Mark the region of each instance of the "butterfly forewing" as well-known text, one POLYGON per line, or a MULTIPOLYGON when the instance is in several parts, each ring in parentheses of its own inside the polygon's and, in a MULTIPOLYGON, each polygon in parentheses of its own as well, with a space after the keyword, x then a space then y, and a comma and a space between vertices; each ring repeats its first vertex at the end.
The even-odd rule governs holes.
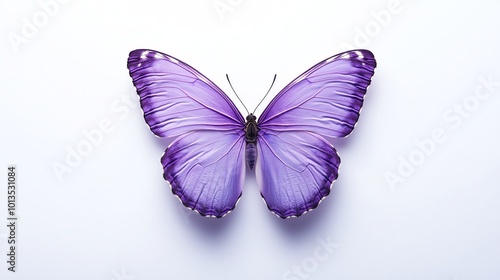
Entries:
POLYGON ((355 50, 336 55, 317 64, 294 80, 277 95, 259 118, 259 128, 263 130, 268 129, 279 131, 289 130, 302 131, 311 131, 329 137, 343 137, 349 134, 352 130, 359 117, 359 112, 362 106, 364 95, 373 75, 376 64, 373 54, 367 50, 355 50))
POLYGON ((129 73, 138 92, 146 121, 155 134, 162 137, 173 137, 197 130, 232 130, 243 129, 244 120, 242 115, 231 101, 214 83, 190 66, 170 56, 151 50, 135 50, 130 53, 128 61, 129 73))

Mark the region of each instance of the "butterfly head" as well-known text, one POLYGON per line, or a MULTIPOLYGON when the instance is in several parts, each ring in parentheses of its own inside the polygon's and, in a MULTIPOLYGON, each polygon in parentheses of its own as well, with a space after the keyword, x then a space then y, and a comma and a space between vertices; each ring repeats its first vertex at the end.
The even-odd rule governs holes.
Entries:
POLYGON ((251 113, 246 117, 247 124, 249 122, 256 122, 256 116, 251 113))

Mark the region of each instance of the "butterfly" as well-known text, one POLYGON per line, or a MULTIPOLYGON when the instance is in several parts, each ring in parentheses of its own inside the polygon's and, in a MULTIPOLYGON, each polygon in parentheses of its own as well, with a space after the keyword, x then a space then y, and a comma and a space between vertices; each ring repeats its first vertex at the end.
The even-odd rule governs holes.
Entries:
POLYGON ((127 66, 140 100, 146 122, 155 135, 174 139, 161 158, 164 179, 170 183, 171 189, 184 205, 202 215, 221 218, 234 209, 241 195, 247 168, 254 170, 261 194, 269 209, 280 218, 297 217, 315 208, 329 194, 333 182, 337 179, 340 159, 335 149, 324 137, 341 138, 350 134, 358 120, 361 107, 376 66, 374 55, 368 50, 352 50, 338 54, 320 62, 296 78, 278 93, 258 118, 251 112, 245 119, 226 94, 210 80, 189 65, 169 55, 153 50, 139 49, 130 52, 127 66))

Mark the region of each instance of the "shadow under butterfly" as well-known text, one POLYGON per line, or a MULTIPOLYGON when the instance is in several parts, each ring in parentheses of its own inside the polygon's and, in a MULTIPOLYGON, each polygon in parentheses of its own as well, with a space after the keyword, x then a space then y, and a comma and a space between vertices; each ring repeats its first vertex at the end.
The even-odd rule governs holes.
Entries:
POLYGON ((357 122, 367 88, 371 81, 377 62, 369 50, 352 50, 335 55, 317 64, 296 78, 277 94, 258 119, 251 112, 245 119, 226 94, 215 84, 189 65, 171 56, 153 50, 139 49, 131 52, 128 59, 128 70, 139 95, 145 119, 152 132, 159 137, 174 138, 161 159, 164 171, 164 177, 170 184, 173 192, 185 206, 204 216, 221 218, 234 209, 242 193, 246 169, 245 163, 255 172, 261 193, 270 211, 282 218, 297 217, 315 208, 330 192, 333 182, 337 179, 340 159, 335 149, 325 138, 340 138, 349 135, 357 122))

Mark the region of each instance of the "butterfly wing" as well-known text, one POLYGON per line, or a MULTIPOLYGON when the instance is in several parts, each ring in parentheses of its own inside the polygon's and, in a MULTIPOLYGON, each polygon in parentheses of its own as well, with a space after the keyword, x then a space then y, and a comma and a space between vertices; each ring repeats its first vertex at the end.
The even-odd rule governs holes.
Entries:
POLYGON ((285 218, 293 216, 299 216, 316 207, 321 200, 330 193, 330 184, 337 178, 340 159, 332 145, 318 134, 304 131, 296 132, 279 132, 268 130, 258 140, 258 148, 259 152, 256 164, 256 179, 261 188, 261 194, 270 210, 281 218, 285 218))
POLYGON ((245 173, 244 154, 244 119, 230 99, 211 81, 186 63, 165 54, 150 50, 134 50, 129 54, 128 65, 129 73, 138 92, 145 119, 153 133, 160 137, 177 137, 167 149, 161 160, 164 168, 164 178, 170 182, 173 193, 180 198, 183 204, 205 216, 221 217, 234 208, 241 193, 245 173))
POLYGON ((289 131, 302 130, 311 131, 329 137, 346 137, 352 130, 359 117, 359 113, 363 103, 364 95, 373 75, 376 64, 373 54, 367 50, 355 50, 338 54, 319 63, 301 75, 284 88, 271 102, 259 118, 259 129, 270 129, 278 131, 289 131))
POLYGON ((145 119, 154 134, 161 137, 173 137, 197 130, 235 130, 244 127, 244 118, 226 94, 207 78, 187 64, 166 54, 150 50, 134 50, 129 54, 128 65, 129 73, 138 92, 145 119))
POLYGON ((367 50, 353 50, 336 55, 317 64, 294 80, 274 98, 259 119, 258 145, 259 151, 256 168, 257 179, 261 187, 261 193, 271 211, 283 218, 300 215, 316 207, 323 198, 329 194, 332 183, 337 178, 340 159, 335 150, 323 137, 344 137, 351 133, 358 119, 366 90, 371 81, 376 63, 373 54, 367 50))
POLYGON ((206 130, 192 132, 179 137, 171 144, 164 154, 161 160, 164 170, 164 178, 171 183, 173 193, 177 195, 184 205, 198 212, 204 216, 222 217, 234 208, 242 192, 242 188, 245 176, 245 159, 244 155, 245 141, 244 137, 235 133, 225 131, 206 130))

